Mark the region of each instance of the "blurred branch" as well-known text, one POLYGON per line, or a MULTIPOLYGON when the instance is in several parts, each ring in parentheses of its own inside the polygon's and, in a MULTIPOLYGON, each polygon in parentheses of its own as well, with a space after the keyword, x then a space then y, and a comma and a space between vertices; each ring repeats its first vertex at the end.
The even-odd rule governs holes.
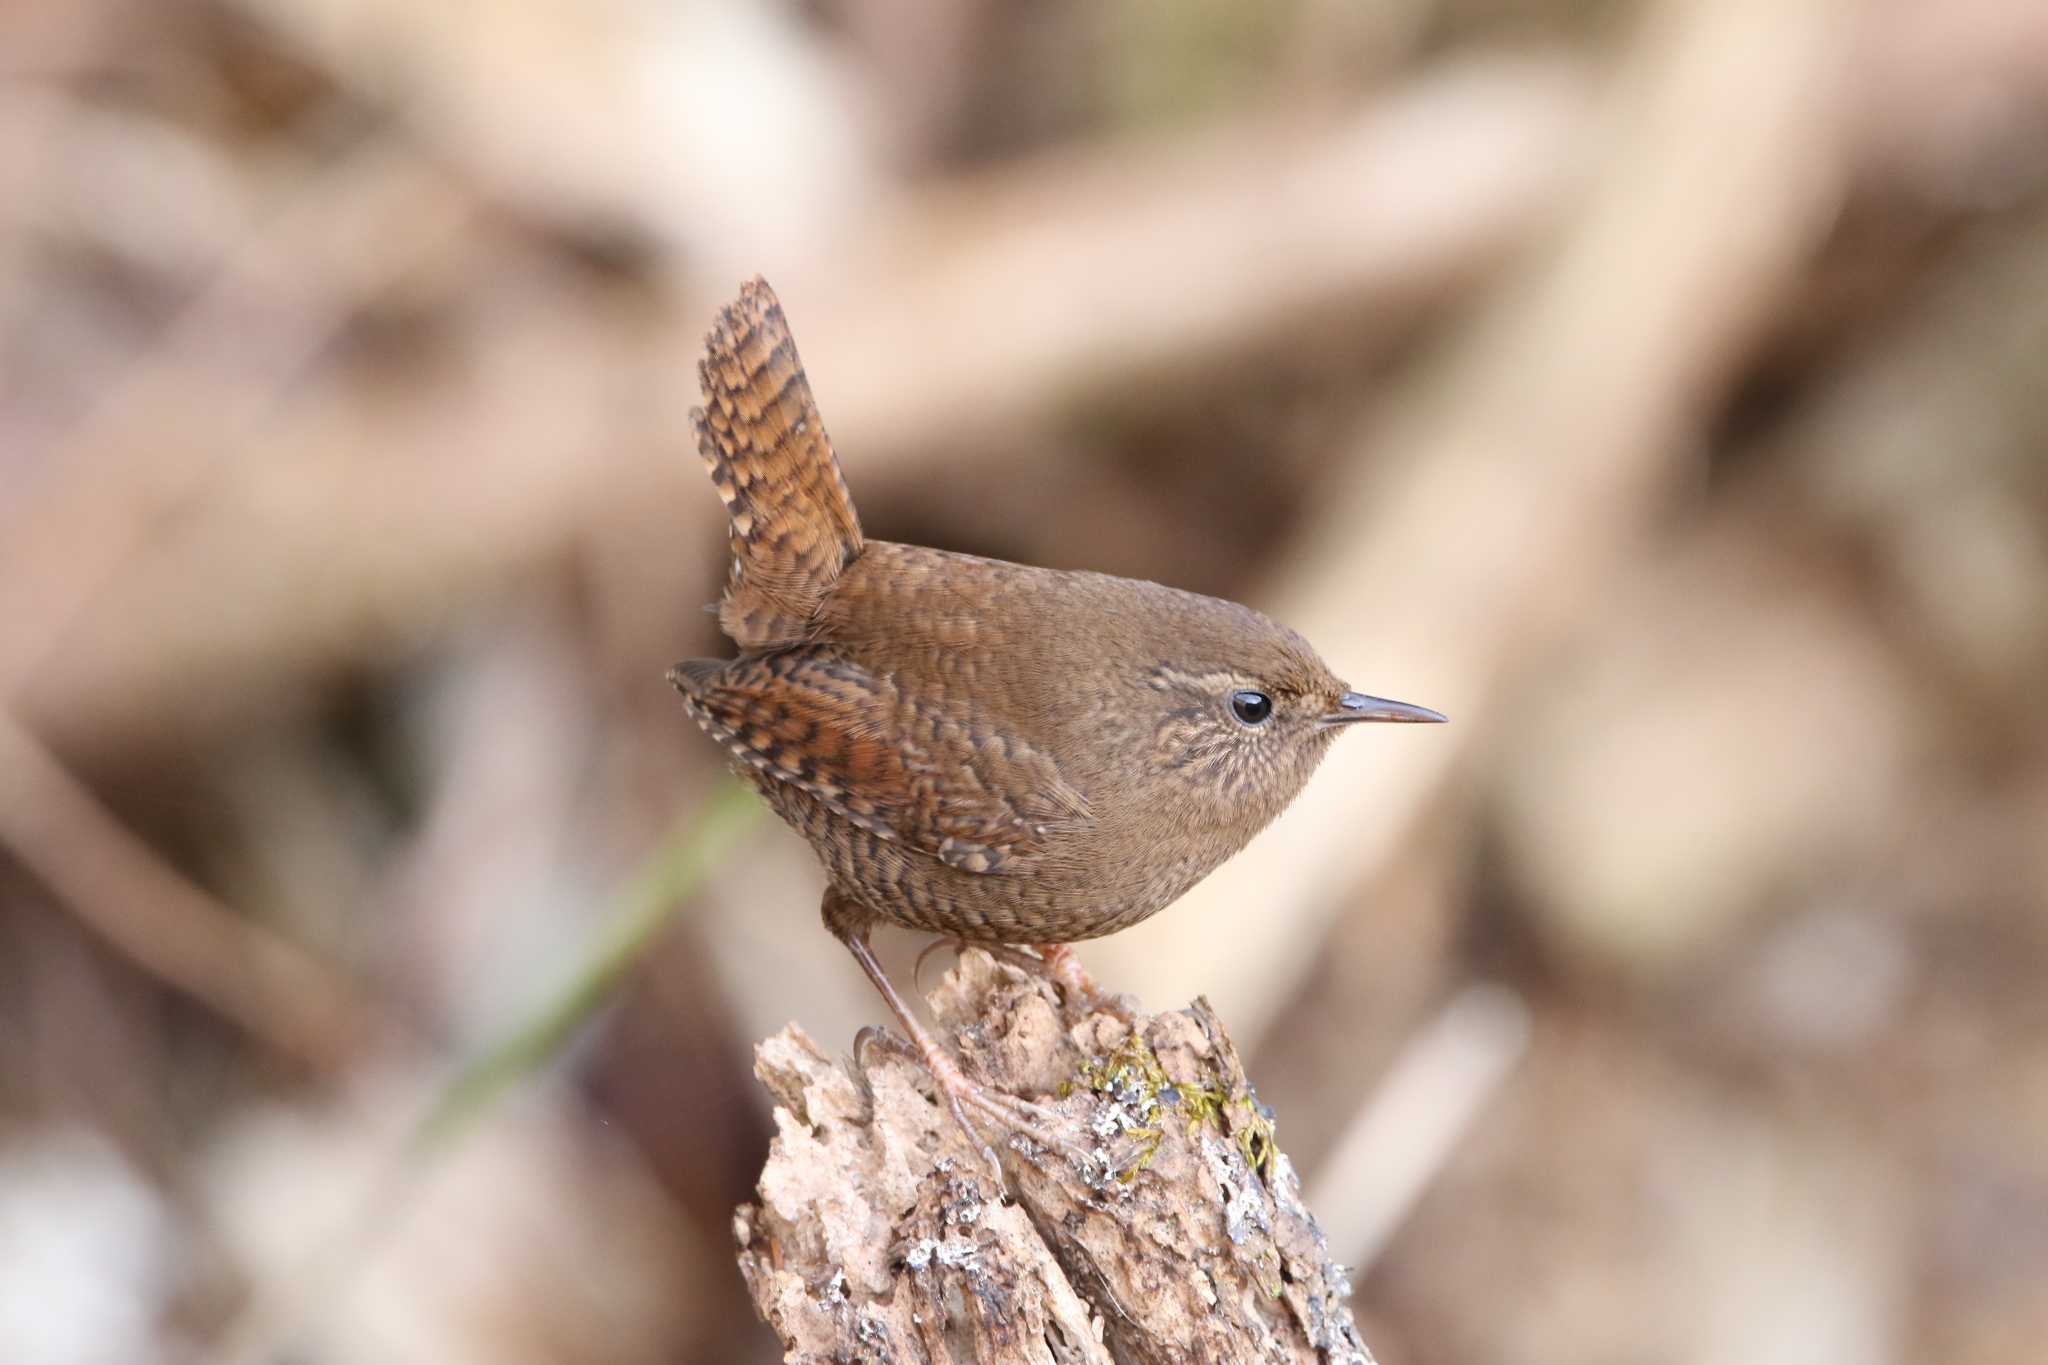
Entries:
POLYGON ((1547 222, 1585 167, 1593 121, 1587 71, 1561 53, 1467 58, 1437 66, 1336 118, 1258 118, 1181 139, 1114 143, 1058 153, 911 195, 832 252, 828 263, 777 286, 804 309, 805 356, 817 382, 828 382, 841 443, 861 450, 942 448, 956 459, 962 433, 993 433, 1125 394, 1134 385, 1298 337, 1306 319, 1372 318, 1386 339, 1511 253, 1547 222))
POLYGON ((0 843, 90 930, 142 969, 238 1024, 269 1045, 323 1072, 339 1070, 386 1030, 383 1013, 318 959, 219 903, 179 874, 115 818, 18 722, 0 711, 0 843))
MULTIPOLYGON (((360 306, 449 240, 462 220, 464 200, 457 189, 401 141, 375 136, 301 188, 284 208, 237 248, 147 355, 114 381, 58 449, 37 458, 44 479, 13 504, 0 503, 0 615, 9 625, 0 638, 0 699, 11 698, 79 619, 136 573, 136 554, 171 515, 188 511, 211 481, 228 478, 233 461, 256 450, 250 431, 360 306)), ((245 596, 245 583, 213 583, 216 604, 245 596)), ((162 624, 182 630, 189 620, 162 624)))
POLYGON ((1142 926, 1102 945, 1111 978, 1143 965, 1171 983, 1214 982, 1243 1033, 1255 1038, 1312 960, 1349 893, 1385 865, 1501 722, 1497 703, 1564 630, 1599 608, 1698 451, 1693 438, 1804 267, 1846 192, 1847 78, 1858 0, 1667 0, 1653 8, 1615 97, 1612 162, 1558 241, 1467 338, 1411 411, 1360 438, 1376 456, 1338 463, 1319 516, 1263 603, 1301 630, 1358 685, 1442 708, 1454 722, 1445 732, 1372 735, 1341 743, 1284 819, 1182 901, 1165 933, 1142 926), (1251 938, 1227 931, 1251 899, 1269 908, 1267 931, 1251 938))
MULTIPOLYGON (((1557 199, 1582 141, 1582 93, 1575 69, 1553 61, 1494 61, 1429 76, 1312 137, 1279 126, 1154 149, 1135 167, 1132 148, 1115 148, 987 176, 956 191, 912 196, 834 246, 830 275, 777 272, 777 284, 802 326, 809 369, 829 394, 834 437, 874 472, 889 456, 942 443, 955 459, 984 447, 973 438, 1046 417, 1080 395, 1110 393, 1140 372, 1185 365, 1298 325, 1302 313, 1375 315, 1394 327, 1525 235, 1557 199)), ((626 509, 673 503, 683 530, 716 531, 685 436, 689 370, 708 311, 684 306, 663 339, 597 329, 556 299, 479 342, 503 350, 475 364, 475 391, 445 395, 424 431, 372 409, 342 421, 316 404, 274 412, 262 439, 296 458, 236 461, 233 485, 190 510, 177 535, 135 558, 36 677, 31 710, 41 729, 68 742, 118 743, 225 718, 220 700, 255 684, 289 689, 308 672, 391 641, 411 641, 486 585, 504 583, 626 509), (465 534, 448 533, 456 508, 465 534)), ((72 574, 68 544, 89 537, 88 509, 40 499, 16 521, 40 528, 39 552, 20 556, 22 583, 72 574)), ((201 450, 247 449, 252 439, 186 404, 137 410, 201 450)))
MULTIPOLYGON (((196 498, 236 443, 181 438, 197 405, 230 433, 245 427, 314 356, 361 301, 418 259, 411 252, 363 250, 364 235, 395 215, 406 218, 414 244, 433 240, 451 195, 403 145, 379 138, 306 187, 262 232, 234 253, 148 356, 118 379, 64 444, 41 461, 47 479, 18 503, 0 505, 0 678, 0 708, 109 585, 118 581, 161 520, 196 498)), ((104 809, 26 726, 0 709, 0 838, 89 928, 146 970, 317 1069, 338 1068, 386 1028, 385 1016, 315 958, 219 903, 170 867, 104 809)), ((234 601, 241 587, 222 583, 219 601, 234 601)))
POLYGON ((756 1074, 775 1099, 778 1133, 759 1183, 759 1199, 736 1214, 740 1267, 756 1307, 793 1360, 855 1359, 1014 1365, 1051 1361, 1156 1365, 1199 1359, 1372 1365, 1346 1306, 1351 1287, 1299 1193, 1299 1183, 1221 1022, 1203 1000, 1183 1011, 1126 1021, 1101 1013, 1064 1027, 1044 985, 1000 970, 986 954, 969 951, 933 998, 934 1007, 984 1088, 1054 1108, 1057 1136, 1090 1150, 1087 1163, 1012 1135, 1004 1158, 1010 1201, 944 1106, 929 1099, 921 1066, 896 1055, 836 1066, 794 1024, 757 1047, 756 1074))
MULTIPOLYGON (((955 462, 1079 402, 1291 334, 1304 316, 1376 318, 1391 336, 1548 222, 1585 171, 1597 136, 1584 68, 1560 57, 1481 59, 1433 70, 1316 132, 1282 121, 1055 154, 940 187, 877 195, 816 220, 811 238, 755 247, 745 268, 767 270, 799 319, 811 372, 829 400, 835 437, 866 467, 939 447, 955 462)), ((123 459, 72 463, 56 494, 29 498, 9 526, 34 538, 8 555, 0 602, 25 628, 0 646, 0 683, 19 685, 24 658, 44 658, 28 714, 60 744, 121 743, 223 723, 250 686, 290 689, 336 661, 405 646, 481 592, 557 555, 590 527, 699 493, 693 461, 647 459, 648 449, 686 449, 687 373, 708 308, 686 298, 653 335, 599 326, 559 296, 495 321, 459 393, 443 393, 428 410, 308 399, 269 407, 263 446, 294 451, 289 462, 240 459, 255 443, 234 424, 241 360, 175 370, 123 424, 123 459), (110 566, 96 546, 108 522, 147 526, 171 505, 186 513, 178 532, 110 566), (201 502, 177 470, 236 451, 235 469, 201 502), (131 442, 168 469, 161 497, 131 442), (54 653, 50 622, 74 626, 54 653)), ((1828 18, 1830 48, 1804 61, 1820 92, 1846 76, 1824 119, 1854 118, 1817 157, 1789 150, 1777 158, 1824 197, 1901 156, 1873 128, 1975 127, 1945 115, 1991 75, 2048 50, 2048 20, 2023 15, 2001 31, 1955 19, 1955 33, 1910 51, 1861 4, 1828 18)), ((1786 89, 1772 25, 1796 38, 1806 6, 1751 22, 1736 5, 1726 25, 1757 30, 1731 47, 1709 33, 1698 65, 1727 61, 1731 73, 1698 81, 1699 109, 1668 112, 1663 131, 1633 125, 1655 112, 1650 89, 1623 95, 1615 112, 1630 190, 1597 212, 1618 224, 1592 269, 1634 280, 1636 249, 1662 209, 1642 195, 1668 181, 1678 240, 1733 240, 1749 213, 1703 187, 1736 185, 1721 145, 1760 117, 1736 104, 1747 64, 1786 89), (1702 169, 1690 191, 1656 161, 1702 169)), ((1645 293, 1635 315, 1658 332, 1600 338, 1562 302, 1527 327, 1528 374, 1491 360, 1510 381, 1471 414, 1474 440, 1542 434, 1549 398, 1531 398, 1506 420, 1488 416, 1577 356, 1598 386, 1606 358, 1670 368, 1665 348, 1696 349, 1698 363, 1730 365, 1758 324, 1707 337, 1726 307, 1753 296, 1713 292, 1748 267, 1713 254, 1694 265, 1650 242, 1642 281, 1684 278, 1703 308, 1645 293)), ((337 221, 286 275, 294 287, 368 271, 358 291, 411 255, 379 235, 394 225, 445 241, 465 190, 404 167, 310 195, 306 222, 337 221)), ((520 141, 555 137, 542 119, 498 122, 470 113, 456 155, 476 136, 505 144, 462 164, 486 190, 519 204, 536 166, 558 166, 520 141)), ((693 180, 611 149, 614 210, 661 241, 681 231, 662 186, 693 180)), ((354 16, 364 31, 322 28, 326 7, 277 2, 313 48, 358 39, 388 56, 418 7, 379 6, 354 16)), ((192 331, 235 332, 263 301, 254 290, 192 331)), ((498 109, 526 105, 494 87, 444 95, 498 109)), ((1391 514, 1327 520, 1356 544, 1391 514)), ((716 522, 679 511, 678 554, 716 522)), ((698 137, 664 150, 692 167, 713 156, 698 137)), ((765 184, 798 181, 797 167, 769 160, 755 168, 765 184)), ((1759 225, 1797 179, 1772 187, 1762 171, 1759 225)), ((1761 117, 1799 119, 1797 83, 1761 117)), ((489 63, 454 63, 451 79, 493 80, 489 63)), ((705 245, 711 261, 740 255, 745 236, 705 245)), ((467 42, 460 27, 434 23, 437 42, 467 42)), ((1371 440, 1377 450, 1423 439, 1391 432, 1371 440)), ((251 347, 293 355, 290 335, 251 347)), ((1791 125, 1788 150, 1822 130, 1791 125)), ((1998 108, 2025 97, 2007 77, 1998 108)), ((1635 82, 1655 83, 1647 54, 1635 82)))
POLYGON ((1529 1047, 1530 1011, 1520 997, 1502 986, 1472 985, 1463 988, 1400 1052, 1381 1081, 1356 1109, 1316 1177, 1313 1202, 1329 1211, 1331 1240, 1356 1275, 1368 1274, 1392 1235, 1450 1160, 1481 1109, 1494 1097, 1529 1047))

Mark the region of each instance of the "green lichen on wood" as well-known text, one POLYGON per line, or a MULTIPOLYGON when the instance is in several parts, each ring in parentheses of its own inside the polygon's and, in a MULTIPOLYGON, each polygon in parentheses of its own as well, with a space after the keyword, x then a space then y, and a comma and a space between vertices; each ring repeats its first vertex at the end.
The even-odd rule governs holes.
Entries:
POLYGON ((1117 1171, 1117 1178, 1128 1185, 1157 1155, 1161 1137, 1155 1116, 1163 1106, 1185 1107, 1190 1137, 1208 1122, 1235 1140, 1250 1170, 1270 1185, 1277 1146, 1274 1121, 1248 1090, 1234 1093, 1216 1085, 1174 1083, 1143 1036, 1133 1032, 1109 1054, 1084 1061, 1076 1077, 1058 1087, 1061 1099, 1083 1087, 1109 1105, 1108 1131, 1097 1134, 1102 1137, 1127 1136, 1144 1144, 1135 1161, 1117 1171), (1231 1110, 1242 1114, 1233 1124, 1231 1110))

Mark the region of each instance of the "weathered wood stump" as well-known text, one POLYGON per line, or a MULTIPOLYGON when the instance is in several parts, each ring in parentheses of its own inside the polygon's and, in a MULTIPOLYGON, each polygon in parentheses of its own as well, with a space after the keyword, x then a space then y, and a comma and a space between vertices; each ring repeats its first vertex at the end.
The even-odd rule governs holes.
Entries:
POLYGON ((1046 982, 970 950, 931 998, 943 1031, 980 1084, 1044 1104, 1057 1114, 1058 1148, 991 1131, 1006 1172, 1007 1194, 914 1062, 874 1048, 861 1065, 832 1061, 794 1024, 758 1046, 756 1073, 775 1099, 778 1130, 753 1203, 736 1212, 739 1264, 758 1312, 782 1340, 788 1362, 896 1362, 902 1365, 1013 1365, 1332 1362, 1373 1365, 1346 1306, 1350 1286, 1299 1196, 1299 1182, 1222 1026, 1203 999, 1186 1010, 1126 1021, 1107 1011, 1069 1022, 1046 982))

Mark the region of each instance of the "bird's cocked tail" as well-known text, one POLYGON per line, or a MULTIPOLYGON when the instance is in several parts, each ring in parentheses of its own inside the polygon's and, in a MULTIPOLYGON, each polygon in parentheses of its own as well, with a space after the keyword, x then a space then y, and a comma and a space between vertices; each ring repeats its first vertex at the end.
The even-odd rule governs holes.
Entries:
POLYGON ((759 277, 743 286, 738 300, 722 309, 706 339, 706 355, 699 368, 705 406, 691 411, 700 451, 730 517, 731 566, 719 613, 722 630, 745 650, 772 649, 806 639, 822 601, 864 544, 856 513, 819 415, 791 334, 773 290, 759 277))

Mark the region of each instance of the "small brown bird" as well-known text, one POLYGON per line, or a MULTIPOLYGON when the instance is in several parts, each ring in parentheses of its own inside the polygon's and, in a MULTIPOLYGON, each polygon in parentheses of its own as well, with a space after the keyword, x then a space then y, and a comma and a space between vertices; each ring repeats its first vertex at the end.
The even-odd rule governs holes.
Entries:
POLYGON ((1016 1125, 1034 1115, 973 1085, 916 1021, 869 951, 869 929, 884 921, 974 942, 1033 946, 1063 984, 1092 991, 1064 945, 1126 928, 1161 910, 1243 846, 1292 800, 1342 730, 1361 721, 1443 721, 1435 711, 1351 692, 1298 634, 1247 607, 1146 582, 1039 568, 865 538, 775 294, 757 278, 716 319, 699 372, 706 406, 692 414, 701 454, 730 516, 731 566, 718 617, 739 658, 681 663, 669 675, 693 716, 782 817, 810 841, 829 874, 822 916, 875 983, 968 1131, 962 1103, 1016 1125))

